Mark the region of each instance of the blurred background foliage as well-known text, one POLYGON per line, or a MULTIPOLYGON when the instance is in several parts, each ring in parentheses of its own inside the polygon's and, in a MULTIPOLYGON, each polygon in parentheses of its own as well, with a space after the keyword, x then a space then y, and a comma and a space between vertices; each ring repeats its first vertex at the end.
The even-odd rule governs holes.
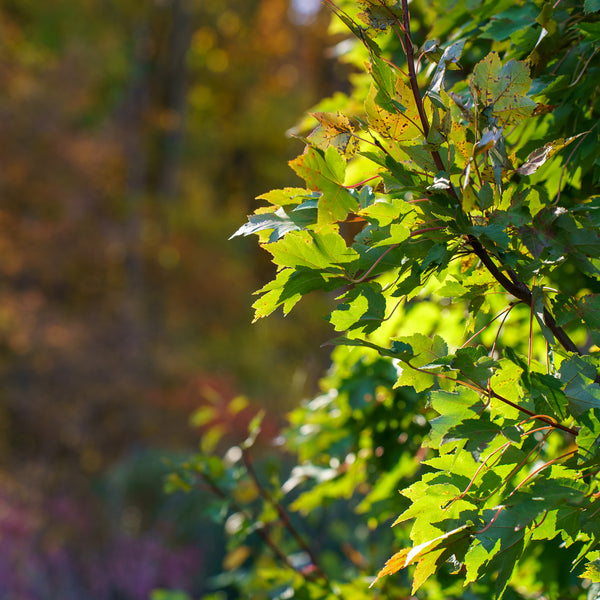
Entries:
POLYGON ((189 425, 190 414, 205 403, 221 407, 225 429, 244 432, 252 407, 231 418, 226 406, 242 393, 269 412, 265 425, 275 432, 283 414, 314 389, 327 363, 328 350, 316 350, 329 334, 310 303, 303 304, 292 322, 279 316, 251 326, 251 292, 269 280, 272 267, 252 241, 227 239, 256 207, 253 198, 269 189, 298 183, 285 162, 300 152, 302 144, 284 135, 315 101, 347 86, 345 71, 330 56, 334 41, 326 36, 329 15, 311 0, 57 0, 0 0, 0 254, 0 577, 3 598, 36 600, 44 598, 141 600, 157 587, 202 591, 204 577, 221 569, 220 534, 201 518, 197 499, 163 496, 161 487, 166 468, 161 458, 195 449, 200 433, 189 425))

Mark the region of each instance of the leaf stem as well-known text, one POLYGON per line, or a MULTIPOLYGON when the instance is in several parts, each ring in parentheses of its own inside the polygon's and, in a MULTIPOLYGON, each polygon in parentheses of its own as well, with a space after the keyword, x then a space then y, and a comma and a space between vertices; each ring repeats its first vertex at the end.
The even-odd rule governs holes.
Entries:
POLYGON ((516 486, 509 496, 511 496, 519 489, 523 486, 534 477, 541 471, 551 465, 569 456, 578 452, 578 449, 573 449, 560 456, 546 462, 531 473, 522 481, 516 486))
POLYGON ((505 309, 492 318, 490 321, 476 332, 460 346, 461 350, 481 333, 489 327, 499 318, 512 310, 516 303, 509 303, 509 307, 505 309))
POLYGON ((498 517, 501 511, 505 508, 504 506, 500 506, 493 517, 490 521, 483 529, 475 531, 473 533, 477 535, 483 533, 489 529, 493 524, 498 517))
POLYGON ((394 244, 387 248, 383 253, 363 275, 357 279, 352 278, 347 276, 348 281, 355 284, 360 283, 366 279, 375 268, 383 259, 390 251, 399 246, 399 244, 394 244))

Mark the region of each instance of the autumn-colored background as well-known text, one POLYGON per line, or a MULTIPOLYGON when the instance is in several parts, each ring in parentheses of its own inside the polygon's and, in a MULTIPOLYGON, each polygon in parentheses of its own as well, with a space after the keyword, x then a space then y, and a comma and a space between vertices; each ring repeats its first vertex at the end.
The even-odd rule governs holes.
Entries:
POLYGON ((343 86, 344 77, 331 57, 332 40, 326 37, 328 14, 313 0, 259 0, 0 0, 0 344, 0 588, 4 599, 146 600, 153 588, 179 588, 201 596, 207 579, 222 568, 221 534, 205 521, 198 497, 164 496, 165 459, 194 450, 202 433, 189 422, 194 410, 209 402, 223 407, 223 427, 241 430, 252 409, 231 420, 226 404, 241 394, 268 411, 267 425, 275 431, 284 412, 312 390, 327 361, 327 352, 317 350, 328 334, 307 303, 291 321, 278 316, 251 326, 251 292, 268 280, 272 267, 251 240, 227 240, 256 206, 255 197, 271 188, 299 183, 285 164, 303 145, 284 134, 313 103, 343 86))

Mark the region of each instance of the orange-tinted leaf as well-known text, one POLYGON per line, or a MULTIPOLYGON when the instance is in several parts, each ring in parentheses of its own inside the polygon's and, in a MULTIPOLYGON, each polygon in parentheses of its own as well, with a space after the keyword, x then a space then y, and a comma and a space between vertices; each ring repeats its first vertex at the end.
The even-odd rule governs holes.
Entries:
POLYGON ((410 551, 410 548, 405 548, 392 556, 385 564, 384 568, 380 570, 375 579, 370 586, 371 587, 381 578, 387 575, 390 575, 395 573, 402 569, 406 566, 406 558, 410 551))

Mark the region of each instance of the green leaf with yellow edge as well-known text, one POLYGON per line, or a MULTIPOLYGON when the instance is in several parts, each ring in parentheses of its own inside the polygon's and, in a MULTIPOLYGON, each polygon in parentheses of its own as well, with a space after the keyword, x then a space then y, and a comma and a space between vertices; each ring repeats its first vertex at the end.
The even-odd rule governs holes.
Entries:
POLYGON ((412 595, 439 569, 446 563, 450 561, 455 564, 460 564, 470 544, 470 535, 466 533, 457 534, 462 531, 462 527, 454 530, 453 535, 448 535, 443 541, 443 545, 426 553, 418 560, 413 574, 412 595))
POLYGON ((531 81, 528 64, 523 61, 510 60, 503 66, 497 52, 491 52, 476 65, 473 72, 472 86, 484 108, 491 107, 493 116, 498 119, 498 125, 506 125, 515 123, 531 115, 536 104, 527 94, 531 85, 531 81))
POLYGON ((308 148, 305 153, 288 163, 300 177, 304 179, 309 187, 322 192, 318 205, 318 226, 324 226, 339 221, 343 221, 350 212, 355 212, 358 208, 358 202, 344 186, 345 174, 345 161, 334 146, 330 146, 324 151, 314 148, 308 148))
MULTIPOLYGON (((583 571, 579 576, 581 578, 588 579, 592 582, 600 582, 600 559, 595 559, 595 560, 587 562, 583 571)), ((596 10, 600 10, 600 7, 596 10)))
POLYGON ((359 141, 355 133, 356 127, 350 118, 340 113, 315 112, 310 114, 318 120, 319 124, 310 134, 307 139, 311 144, 316 146, 322 150, 325 150, 332 145, 344 158, 351 158, 356 152, 359 145, 359 141))
POLYGON ((272 190, 256 197, 257 200, 265 200, 274 205, 279 207, 286 206, 291 204, 296 205, 300 204, 310 199, 318 199, 322 195, 318 192, 312 192, 303 188, 297 188, 287 187, 285 188, 272 190))

